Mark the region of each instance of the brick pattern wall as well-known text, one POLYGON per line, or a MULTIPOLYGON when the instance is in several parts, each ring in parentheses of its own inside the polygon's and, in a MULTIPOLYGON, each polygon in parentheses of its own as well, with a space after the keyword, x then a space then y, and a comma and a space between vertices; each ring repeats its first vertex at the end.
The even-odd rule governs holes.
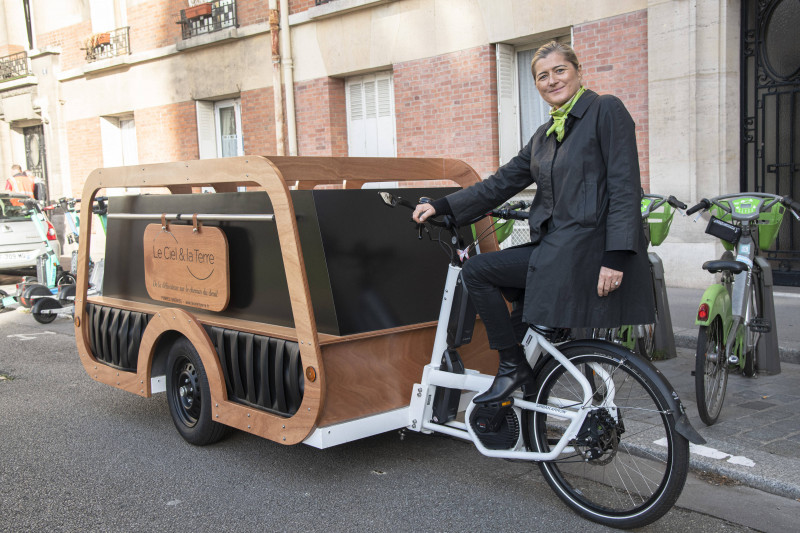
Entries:
POLYGON ((21 45, 16 45, 10 44, 6 45, 0 46, 0 58, 4 58, 4 57, 24 51, 26 49, 21 45))
POLYGON ((54 31, 37 35, 37 47, 42 48, 49 46, 57 46, 61 48, 60 61, 60 66, 61 70, 69 70, 86 64, 85 57, 87 51, 80 49, 85 46, 84 41, 92 34, 91 22, 87 20, 81 23, 64 27, 54 31))
POLYGON ((265 0, 236 0, 237 10, 237 19, 240 26, 244 26, 261 23, 268 23, 269 17, 269 3, 265 0))
POLYGON ((130 29, 129 33, 130 51, 135 53, 162 47, 177 43, 181 38, 181 26, 176 23, 180 21, 180 11, 188 7, 188 2, 184 0, 150 0, 127 7, 127 19, 130 29))
POLYGON ((73 195, 80 196, 86 179, 91 171, 103 166, 102 143, 100 133, 100 119, 96 117, 72 121, 66 124, 69 155, 71 188, 73 195))
POLYGON ((198 146, 196 109, 194 101, 188 101, 175 104, 139 109, 134 111, 134 118, 137 135, 138 158, 140 163, 155 163, 196 159, 200 156, 198 146))
POLYGON ((584 85, 600 94, 613 94, 620 98, 636 122, 636 129, 642 185, 649 192, 649 134, 648 111, 648 51, 647 10, 635 12, 573 27, 573 45, 583 66, 584 85))
MULTIPOLYGON (((305 11, 310 8, 315 6, 315 0, 289 0, 289 13, 293 14, 305 11)), ((330 0, 335 1, 337 0, 330 0)))
POLYGON ((497 121, 496 66, 494 46, 486 45, 480 47, 435 57, 402 63, 394 65, 394 80, 398 157, 448 157, 466 160, 483 178, 497 169, 499 144, 497 121))
POLYGON ((298 147, 298 156, 348 156, 347 138, 345 89, 344 80, 332 78, 323 78, 297 83, 295 85, 295 100, 298 147))
POLYGON ((277 155, 274 110, 274 97, 272 87, 242 92, 241 97, 241 110, 244 153, 250 155, 277 155))

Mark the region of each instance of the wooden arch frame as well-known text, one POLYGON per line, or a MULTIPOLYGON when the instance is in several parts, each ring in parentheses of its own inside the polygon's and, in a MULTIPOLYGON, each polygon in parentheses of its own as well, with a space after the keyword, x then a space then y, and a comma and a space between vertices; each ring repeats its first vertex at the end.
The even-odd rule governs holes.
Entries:
MULTIPOLYGON (((193 187, 212 186, 219 192, 235 191, 238 186, 256 187, 267 193, 273 208, 286 275, 295 328, 273 328, 280 337, 298 341, 303 370, 313 369, 317 375, 314 381, 306 379, 303 400, 296 414, 287 418, 229 401, 214 347, 202 324, 215 322, 212 315, 157 304, 145 306, 108 298, 93 297, 92 302, 141 310, 153 315, 144 332, 135 373, 118 370, 98 361, 90 351, 87 309, 89 246, 80 246, 75 307, 75 332, 79 356, 88 374, 97 381, 146 397, 151 395, 151 368, 158 340, 164 333, 177 332, 190 339, 204 363, 211 391, 212 416, 214 420, 280 443, 291 444, 302 442, 317 426, 326 396, 324 368, 300 241, 289 188, 310 189, 323 184, 339 184, 348 189, 359 188, 366 182, 397 181, 452 181, 464 188, 481 180, 476 172, 464 162, 451 159, 393 158, 281 157, 245 156, 241 157, 97 169, 88 176, 83 190, 82 201, 85 206, 91 205, 100 189, 116 187, 166 187, 173 193, 191 193, 193 187)), ((92 210, 87 208, 80 212, 80 243, 89 243, 92 225, 92 210)), ((497 248, 496 240, 490 239, 482 244, 485 252, 497 248)), ((490 220, 478 222, 478 231, 488 228, 490 220)))

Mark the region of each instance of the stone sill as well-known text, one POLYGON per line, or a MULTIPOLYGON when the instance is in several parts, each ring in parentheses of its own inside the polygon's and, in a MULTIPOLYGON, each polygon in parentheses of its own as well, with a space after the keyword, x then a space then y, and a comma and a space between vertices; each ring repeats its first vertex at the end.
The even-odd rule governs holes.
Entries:
POLYGON ((297 25, 336 16, 370 7, 375 7, 397 1, 398 0, 335 0, 328 3, 312 7, 300 13, 296 13, 289 16, 289 20, 290 26, 297 25))
POLYGON ((25 76, 5 81, 0 82, 0 92, 6 91, 12 89, 38 85, 38 78, 34 75, 25 76))

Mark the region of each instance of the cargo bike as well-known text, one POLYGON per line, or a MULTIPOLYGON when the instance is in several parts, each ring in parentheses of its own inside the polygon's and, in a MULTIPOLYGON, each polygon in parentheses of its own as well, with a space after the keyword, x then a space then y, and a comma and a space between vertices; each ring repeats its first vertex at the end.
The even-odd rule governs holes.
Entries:
MULTIPOLYGON (((587 519, 617 527, 639 527, 660 518, 675 503, 687 476, 689 442, 703 442, 690 424, 677 394, 658 370, 620 345, 600 340, 566 341, 566 331, 533 325, 524 336, 525 353, 537 377, 502 404, 475 406, 471 397, 490 386, 498 363, 459 276, 471 232, 442 219, 418 229, 410 220, 410 211, 388 210, 385 206, 413 205, 421 196, 438 196, 479 181, 477 173, 462 161, 441 159, 288 157, 246 157, 95 170, 87 179, 82 201, 89 201, 103 189, 113 187, 155 188, 148 194, 109 199, 104 295, 87 296, 88 247, 80 247, 74 321, 79 357, 93 379, 144 397, 165 391, 174 424, 185 440, 197 445, 214 443, 232 427, 280 443, 326 448, 392 430, 439 433, 470 441, 485 456, 537 462, 548 483, 563 501, 587 519), (378 183, 382 192, 361 186, 378 183), (197 194, 209 186, 216 194, 197 194)), ((496 210, 474 224, 480 240, 472 254, 498 249, 489 215, 513 219, 512 210, 496 210)), ((81 213, 81 243, 87 243, 92 221, 87 211, 81 213)))

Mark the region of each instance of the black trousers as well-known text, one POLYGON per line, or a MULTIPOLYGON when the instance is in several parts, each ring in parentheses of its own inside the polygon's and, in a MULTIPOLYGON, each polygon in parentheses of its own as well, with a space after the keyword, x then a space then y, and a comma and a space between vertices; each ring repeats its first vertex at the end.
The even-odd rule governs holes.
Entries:
POLYGON ((479 254, 468 259, 463 265, 462 276, 474 305, 485 326, 490 346, 494 350, 509 348, 521 342, 528 325, 522 322, 522 304, 528 271, 528 264, 534 245, 525 245, 495 252, 479 254), (514 303, 512 312, 509 313, 506 300, 514 303))

